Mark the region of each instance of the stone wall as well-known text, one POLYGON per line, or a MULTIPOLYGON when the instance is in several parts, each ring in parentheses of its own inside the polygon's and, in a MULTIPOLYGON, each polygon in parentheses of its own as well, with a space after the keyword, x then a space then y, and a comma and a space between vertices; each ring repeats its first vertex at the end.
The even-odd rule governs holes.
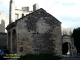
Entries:
MULTIPOLYGON (((61 22, 59 21, 54 17, 41 8, 42 9, 37 10, 32 13, 28 14, 28 15, 23 17, 19 19, 15 22, 16 24, 15 28, 17 37, 17 52, 19 55, 28 54, 32 54, 47 53, 55 53, 59 55, 61 55, 61 50, 62 52, 61 47, 61 22)), ((13 29, 13 28, 14 27, 10 28, 13 29)))
POLYGON ((24 20, 23 21, 22 19, 18 21, 17 24, 18 29, 17 33, 18 37, 18 52, 19 56, 20 54, 24 55, 22 54, 27 54, 32 53, 32 48, 33 42, 31 37, 32 33, 31 35, 32 32, 30 32, 25 28, 26 24, 24 20), (23 47, 23 51, 21 52, 20 53, 20 48, 23 47))
POLYGON ((59 22, 54 19, 52 18, 54 17, 48 16, 50 15, 45 13, 47 12, 43 11, 41 12, 47 15, 47 16, 44 15, 43 17, 40 10, 40 13, 39 10, 37 14, 37 12, 35 13, 31 13, 31 15, 29 15, 19 20, 17 26, 18 24, 18 37, 19 35, 18 40, 19 40, 18 43, 18 45, 19 43, 18 48, 23 47, 23 49, 24 51, 20 53, 31 53, 35 54, 44 53, 54 53, 55 51, 55 53, 60 55, 62 53, 61 50, 61 26, 59 22), (53 22, 50 22, 51 21, 53 22))
POLYGON ((58 55, 62 55, 62 43, 61 36, 62 38, 61 31, 61 25, 57 26, 56 26, 52 33, 53 33, 53 36, 52 37, 54 41, 52 42, 55 43, 55 49, 54 49, 56 54, 58 55))

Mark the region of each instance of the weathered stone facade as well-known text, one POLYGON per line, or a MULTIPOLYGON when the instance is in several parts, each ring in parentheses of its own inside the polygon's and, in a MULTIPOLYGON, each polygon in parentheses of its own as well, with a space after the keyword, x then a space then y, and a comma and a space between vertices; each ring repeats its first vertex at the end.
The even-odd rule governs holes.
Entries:
POLYGON ((61 55, 62 53, 62 49, 61 34, 61 22, 59 21, 54 17, 45 11, 45 10, 41 8, 37 10, 32 13, 29 14, 17 20, 6 27, 6 28, 8 32, 8 45, 9 43, 8 48, 12 53, 16 53, 20 55, 27 54, 32 54, 47 53, 56 53, 57 55, 61 55))

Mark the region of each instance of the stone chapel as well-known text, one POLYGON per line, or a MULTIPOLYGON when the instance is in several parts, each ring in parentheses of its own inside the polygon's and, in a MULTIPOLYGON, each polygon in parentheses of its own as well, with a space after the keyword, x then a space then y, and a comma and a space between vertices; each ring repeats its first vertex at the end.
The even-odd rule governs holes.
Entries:
MULTIPOLYGON (((19 55, 32 54, 48 53, 54 53, 58 55, 61 55, 62 53, 61 37, 61 22, 53 16, 45 11, 43 8, 38 8, 38 5, 37 4, 33 5, 33 11, 27 14, 22 13, 22 17, 19 18, 15 20, 15 18, 16 14, 12 12, 15 12, 15 7, 14 0, 10 0, 10 12, 9 21, 9 25, 6 27, 8 39, 8 45, 7 43, 8 49, 9 49, 11 53, 15 53, 19 55)), ((23 8, 24 10, 27 8, 23 8)), ((28 12, 28 11, 29 10, 25 11, 28 12)), ((18 13, 17 15, 19 16, 18 13)))

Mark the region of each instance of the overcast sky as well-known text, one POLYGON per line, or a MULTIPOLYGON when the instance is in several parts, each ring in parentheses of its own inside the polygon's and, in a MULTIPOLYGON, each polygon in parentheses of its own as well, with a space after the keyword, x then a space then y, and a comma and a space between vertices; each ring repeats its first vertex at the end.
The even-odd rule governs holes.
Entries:
MULTIPOLYGON (((67 28, 71 28, 69 27, 74 28, 75 28, 80 26, 80 0, 15 0, 15 5, 18 6, 16 7, 20 9, 22 6, 29 6, 31 11, 32 9, 33 4, 38 3, 39 4, 39 8, 43 8, 44 9, 49 13, 53 15, 55 17, 60 21, 62 22, 62 27, 67 28)), ((0 0, 0 11, 4 11, 7 16, 9 13, 9 1, 11 0, 0 0)))

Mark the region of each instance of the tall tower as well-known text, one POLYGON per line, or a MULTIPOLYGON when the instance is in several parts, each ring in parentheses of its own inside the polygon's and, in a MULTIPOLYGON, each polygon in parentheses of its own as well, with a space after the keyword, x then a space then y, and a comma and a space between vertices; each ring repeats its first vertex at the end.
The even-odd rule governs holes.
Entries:
POLYGON ((9 11, 9 24, 15 21, 15 0, 10 0, 10 4, 9 11))

